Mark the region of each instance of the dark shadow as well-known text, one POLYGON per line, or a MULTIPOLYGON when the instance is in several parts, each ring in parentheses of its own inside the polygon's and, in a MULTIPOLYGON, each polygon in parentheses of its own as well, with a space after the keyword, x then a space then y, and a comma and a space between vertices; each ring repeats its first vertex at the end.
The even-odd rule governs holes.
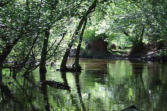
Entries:
POLYGON ((0 101, 1 99, 0 104, 0 110, 4 111, 2 110, 6 111, 4 110, 9 107, 11 104, 12 108, 16 109, 15 106, 17 106, 17 108, 24 109, 24 104, 15 97, 15 96, 9 88, 8 84, 4 84, 2 81, 0 85, 1 94, 2 98, 1 96, 0 101))
MULTIPOLYGON (((25 98, 26 99, 29 106, 31 106, 31 110, 34 111, 38 111, 35 107, 35 105, 33 103, 34 93, 34 89, 40 88, 35 84, 33 84, 29 81, 27 81, 24 77, 23 84, 23 85, 19 83, 19 82, 16 78, 15 83, 16 83, 18 88, 19 88, 19 92, 22 92, 23 100, 25 98)), ((35 79, 33 77, 33 75, 31 79, 35 79)), ((23 102, 22 100, 21 102, 23 102)))
POLYGON ((136 106, 132 105, 133 106, 130 106, 120 111, 140 111, 136 106))
POLYGON ((4 100, 4 101, 13 99, 13 95, 10 90, 8 86, 3 84, 3 82, 1 82, 0 86, 1 92, 2 100, 4 100))

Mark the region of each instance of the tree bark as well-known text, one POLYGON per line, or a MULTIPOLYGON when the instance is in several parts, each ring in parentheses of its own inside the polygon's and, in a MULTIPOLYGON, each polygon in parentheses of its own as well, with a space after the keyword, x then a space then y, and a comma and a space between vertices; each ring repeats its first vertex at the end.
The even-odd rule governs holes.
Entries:
POLYGON ((50 27, 45 30, 45 35, 43 43, 43 46, 41 54, 40 67, 40 81, 43 82, 46 80, 46 71, 47 73, 46 66, 46 58, 47 52, 48 42, 50 34, 49 30, 50 32, 50 27))
POLYGON ((143 38, 145 29, 144 25, 139 39, 139 43, 143 43, 143 38))
POLYGON ((81 46, 83 38, 83 34, 87 23, 87 20, 85 20, 84 25, 81 32, 79 39, 79 43, 77 47, 76 54, 75 61, 73 65, 73 69, 77 71, 81 71, 81 67, 79 63, 79 58, 81 46))
POLYGON ((45 107, 46 111, 50 111, 50 106, 48 100, 47 87, 45 83, 44 83, 46 80, 46 71, 47 73, 46 66, 46 60, 47 52, 48 42, 50 34, 50 27, 48 27, 45 31, 45 38, 44 36, 43 46, 41 54, 40 67, 40 81, 42 85, 41 86, 41 90, 44 96, 45 107))

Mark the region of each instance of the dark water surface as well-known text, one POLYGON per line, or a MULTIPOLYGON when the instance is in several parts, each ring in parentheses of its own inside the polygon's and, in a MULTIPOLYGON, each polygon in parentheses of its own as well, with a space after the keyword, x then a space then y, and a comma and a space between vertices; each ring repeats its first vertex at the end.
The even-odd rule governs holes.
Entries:
MULTIPOLYGON (((146 63, 136 62, 132 62, 124 60, 113 60, 81 59, 80 63, 83 69, 81 73, 61 73, 56 71, 56 66, 58 69, 59 65, 51 66, 53 67, 48 66, 47 76, 47 80, 52 81, 52 82, 47 83, 51 85, 44 85, 41 89, 41 84, 39 81, 39 74, 38 70, 37 70, 30 74, 30 77, 25 79, 22 74, 18 75, 17 79, 15 80, 12 78, 7 70, 4 70, 3 81, 8 86, 11 91, 13 96, 12 99, 6 96, 4 101, 2 98, 2 94, 0 92, 0 111, 49 111, 119 111, 131 105, 135 105, 142 111, 167 111, 167 64, 154 63, 150 62, 146 63)), ((68 64, 70 65, 74 60, 70 59, 68 64)))

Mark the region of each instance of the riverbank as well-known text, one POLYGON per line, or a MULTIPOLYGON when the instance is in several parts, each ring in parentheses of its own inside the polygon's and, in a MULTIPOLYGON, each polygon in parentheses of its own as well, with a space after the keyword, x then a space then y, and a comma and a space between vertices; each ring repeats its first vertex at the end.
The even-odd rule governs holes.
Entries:
POLYGON ((114 55, 113 56, 99 57, 101 56, 97 57, 88 57, 90 56, 85 57, 81 57, 81 58, 96 59, 105 59, 120 60, 127 60, 142 61, 146 61, 161 62, 167 62, 167 56, 132 56, 134 57, 129 56, 125 56, 117 55, 119 56, 114 55))
MULTIPOLYGON (((132 55, 124 54, 120 55, 114 54, 109 53, 101 55, 80 55, 80 58, 97 59, 104 59, 119 60, 124 60, 139 61, 147 61, 158 62, 162 63, 167 62, 167 56, 161 56, 157 54, 157 52, 155 53, 150 53, 144 54, 132 55)), ((69 56, 72 57, 76 57, 74 56, 69 56)))

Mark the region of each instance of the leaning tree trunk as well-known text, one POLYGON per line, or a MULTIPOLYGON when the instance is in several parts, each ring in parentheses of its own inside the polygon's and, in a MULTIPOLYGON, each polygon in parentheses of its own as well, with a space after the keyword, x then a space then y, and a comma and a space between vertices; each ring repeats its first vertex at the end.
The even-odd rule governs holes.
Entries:
POLYGON ((68 46, 68 48, 67 48, 65 53, 63 57, 63 59, 61 63, 61 69, 59 70, 63 71, 66 71, 67 69, 66 65, 68 58, 71 48, 72 47, 76 37, 77 34, 78 36, 79 31, 81 28, 83 24, 84 20, 85 19, 81 19, 81 20, 77 28, 72 37, 72 39, 68 46))
POLYGON ((73 69, 76 71, 81 71, 81 67, 79 63, 79 58, 81 46, 83 38, 83 34, 87 23, 87 20, 85 20, 84 25, 81 32, 79 40, 79 45, 78 43, 76 54, 75 61, 73 65, 73 69))
POLYGON ((75 31, 72 37, 72 39, 70 43, 68 44, 68 48, 67 48, 65 53, 63 57, 63 59, 61 63, 60 70, 63 71, 67 71, 67 69, 66 65, 70 51, 72 47, 76 37, 78 34, 80 30, 81 29, 84 22, 87 18, 88 15, 93 12, 96 7, 97 1, 99 0, 94 0, 93 4, 92 4, 84 15, 80 21, 78 26, 75 31))
POLYGON ((9 43, 5 45, 7 46, 5 47, 0 55, 0 85, 2 82, 2 72, 3 64, 5 61, 7 57, 10 53, 15 45, 16 45, 20 38, 20 37, 16 39, 15 39, 13 43, 9 43))

